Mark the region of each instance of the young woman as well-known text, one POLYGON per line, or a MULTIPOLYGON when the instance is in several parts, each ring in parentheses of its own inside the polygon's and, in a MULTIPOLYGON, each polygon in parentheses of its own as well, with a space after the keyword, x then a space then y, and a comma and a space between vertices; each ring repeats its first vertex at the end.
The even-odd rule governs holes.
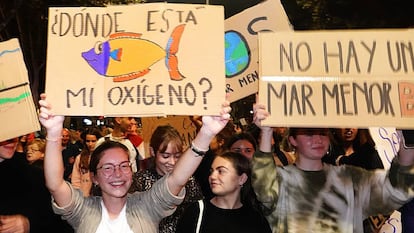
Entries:
POLYGON ((228 141, 228 144, 226 145, 227 149, 234 152, 239 153, 243 155, 251 161, 253 157, 254 152, 256 151, 257 143, 253 136, 250 133, 242 132, 241 133, 233 134, 228 141))
POLYGON ((40 103, 40 112, 39 117, 40 121, 47 131, 47 141, 44 165, 46 184, 54 199, 54 210, 70 223, 76 232, 88 233, 93 232, 131 232, 154 233, 158 231, 158 225, 161 219, 173 213, 176 206, 182 202, 185 192, 183 188, 199 164, 211 140, 226 124, 230 117, 229 113, 231 109, 228 102, 224 103, 219 116, 203 116, 203 125, 192 143, 191 148, 184 152, 171 173, 158 180, 148 192, 137 192, 131 195, 127 195, 132 182, 132 173, 128 150, 123 144, 108 140, 94 150, 91 157, 90 170, 93 182, 101 187, 102 196, 84 197, 81 192, 74 189, 72 185, 63 180, 63 166, 61 152, 61 133, 64 116, 54 115, 52 107, 46 100, 46 95, 42 93, 40 103))
POLYGON ((80 189, 83 193, 84 196, 89 196, 91 193, 92 183, 92 179, 89 170, 90 157, 95 148, 96 143, 98 139, 102 137, 100 130, 96 128, 91 128, 81 136, 84 144, 81 153, 76 158, 74 164, 72 173, 71 182, 74 188, 80 189))
POLYGON ((368 129, 350 128, 337 128, 332 130, 333 138, 330 150, 328 154, 323 158, 323 162, 329 163, 335 165, 340 165, 345 164, 352 165, 364 168, 368 170, 377 169, 383 169, 384 167, 378 152, 375 147, 375 143, 370 134, 368 129))
POLYGON ((271 151, 272 128, 261 126, 261 121, 269 116, 263 104, 256 104, 254 108, 255 115, 254 120, 256 124, 262 128, 259 150, 255 154, 253 160, 253 178, 252 183, 259 200, 272 212, 267 218, 274 232, 363 232, 363 220, 369 216, 381 213, 390 213, 412 198, 414 183, 413 178, 414 150, 408 150, 400 147, 399 155, 393 162, 389 171, 381 170, 370 171, 354 166, 335 166, 324 164, 322 160, 329 148, 330 141, 328 129, 307 128, 289 128, 288 142, 295 148, 297 158, 294 165, 289 165, 282 168, 275 166, 271 151))
POLYGON ((204 200, 203 203, 204 208, 200 208, 199 203, 194 203, 188 207, 178 224, 176 233, 191 233, 195 232, 206 233, 267 233, 271 232, 268 222, 260 212, 259 208, 254 201, 255 196, 252 192, 249 179, 251 172, 249 160, 243 154, 232 152, 226 152, 217 155, 213 161, 209 181, 212 190, 215 195, 211 200, 204 200))
MULTIPOLYGON (((177 130, 173 127, 169 125, 163 125, 156 128, 153 133, 150 140, 150 153, 152 158, 152 162, 147 170, 138 171, 133 177, 134 181, 130 191, 146 191, 152 188, 153 184, 167 174, 171 173, 183 152, 183 142, 177 130)), ((185 185, 186 193, 183 203, 178 206, 176 211, 171 215, 165 218, 160 222, 159 229, 159 233, 175 233, 178 220, 182 214, 183 211, 186 206, 203 198, 200 186, 193 176, 192 176, 185 185)))

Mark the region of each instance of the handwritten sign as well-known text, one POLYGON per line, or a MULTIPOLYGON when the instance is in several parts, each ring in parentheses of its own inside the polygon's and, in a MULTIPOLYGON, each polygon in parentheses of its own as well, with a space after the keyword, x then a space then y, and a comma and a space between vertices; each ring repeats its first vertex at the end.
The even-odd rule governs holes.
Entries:
POLYGON ((394 158, 398 153, 400 145, 399 143, 401 139, 396 130, 396 128, 390 127, 370 127, 369 130, 371 136, 375 143, 375 147, 380 157, 385 169, 390 169, 391 163, 394 158))
POLYGON ((148 117, 140 118, 143 126, 143 132, 144 144, 146 153, 146 157, 149 157, 150 153, 149 152, 149 145, 151 137, 155 129, 159 126, 166 125, 170 125, 176 129, 179 133, 183 142, 184 149, 188 148, 191 144, 192 140, 196 137, 196 127, 188 116, 169 116, 167 117, 148 117))
POLYGON ((261 102, 267 103, 267 107, 272 116, 263 123, 276 126, 280 125, 313 127, 317 126, 324 127, 387 127, 414 128, 414 48, 411 40, 413 31, 407 30, 392 30, 374 31, 366 30, 359 31, 290 32, 282 33, 261 33, 259 37, 260 63, 261 79, 259 89, 259 98, 261 102))
POLYGON ((225 20, 225 52, 226 82, 226 92, 229 93, 229 101, 233 102, 258 92, 259 82, 258 59, 259 59, 258 50, 258 32, 265 31, 270 31, 274 32, 281 31, 290 31, 291 27, 286 13, 282 5, 279 0, 267 0, 243 11, 225 20))
POLYGON ((138 116, 206 114, 218 114, 220 106, 225 98, 224 57, 224 11, 222 6, 214 6, 190 4, 149 3, 145 4, 101 7, 49 8, 48 44, 46 92, 58 114, 71 115, 133 115, 138 116))
POLYGON ((40 126, 37 115, 30 88, 27 71, 18 39, 11 39, 11 40, 0 42, 0 97, 0 124, 1 126, 0 141, 3 141, 40 130, 40 126))

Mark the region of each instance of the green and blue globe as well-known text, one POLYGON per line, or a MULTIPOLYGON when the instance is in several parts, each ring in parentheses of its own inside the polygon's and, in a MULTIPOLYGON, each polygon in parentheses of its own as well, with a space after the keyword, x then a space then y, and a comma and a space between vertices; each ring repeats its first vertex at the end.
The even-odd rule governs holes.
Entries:
POLYGON ((244 37, 239 33, 235 31, 227 31, 225 34, 225 61, 226 77, 231 78, 241 73, 249 66, 250 60, 250 50, 246 41, 244 37))

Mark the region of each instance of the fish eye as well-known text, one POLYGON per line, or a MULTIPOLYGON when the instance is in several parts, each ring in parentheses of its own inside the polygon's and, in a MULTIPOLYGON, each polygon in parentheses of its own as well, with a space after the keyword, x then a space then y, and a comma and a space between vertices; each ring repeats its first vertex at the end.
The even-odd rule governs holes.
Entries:
POLYGON ((102 46, 102 42, 97 42, 95 45, 94 50, 96 54, 98 54, 102 53, 103 49, 102 46))

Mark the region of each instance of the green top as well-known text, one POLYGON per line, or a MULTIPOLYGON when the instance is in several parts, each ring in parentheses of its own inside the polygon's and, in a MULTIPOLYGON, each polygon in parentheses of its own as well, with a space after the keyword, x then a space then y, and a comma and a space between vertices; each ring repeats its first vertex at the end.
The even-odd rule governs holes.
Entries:
POLYGON ((383 170, 368 171, 358 167, 344 165, 336 166, 325 164, 322 171, 302 171, 294 165, 279 167, 275 165, 272 153, 265 153, 257 151, 254 156, 253 163, 252 183, 259 200, 263 203, 270 213, 267 217, 273 232, 282 233, 286 232, 293 233, 315 232, 322 233, 326 232, 363 233, 363 220, 369 216, 381 213, 389 213, 398 208, 410 198, 408 191, 414 196, 412 175, 409 171, 411 167, 401 167, 395 159, 389 171, 383 170))

